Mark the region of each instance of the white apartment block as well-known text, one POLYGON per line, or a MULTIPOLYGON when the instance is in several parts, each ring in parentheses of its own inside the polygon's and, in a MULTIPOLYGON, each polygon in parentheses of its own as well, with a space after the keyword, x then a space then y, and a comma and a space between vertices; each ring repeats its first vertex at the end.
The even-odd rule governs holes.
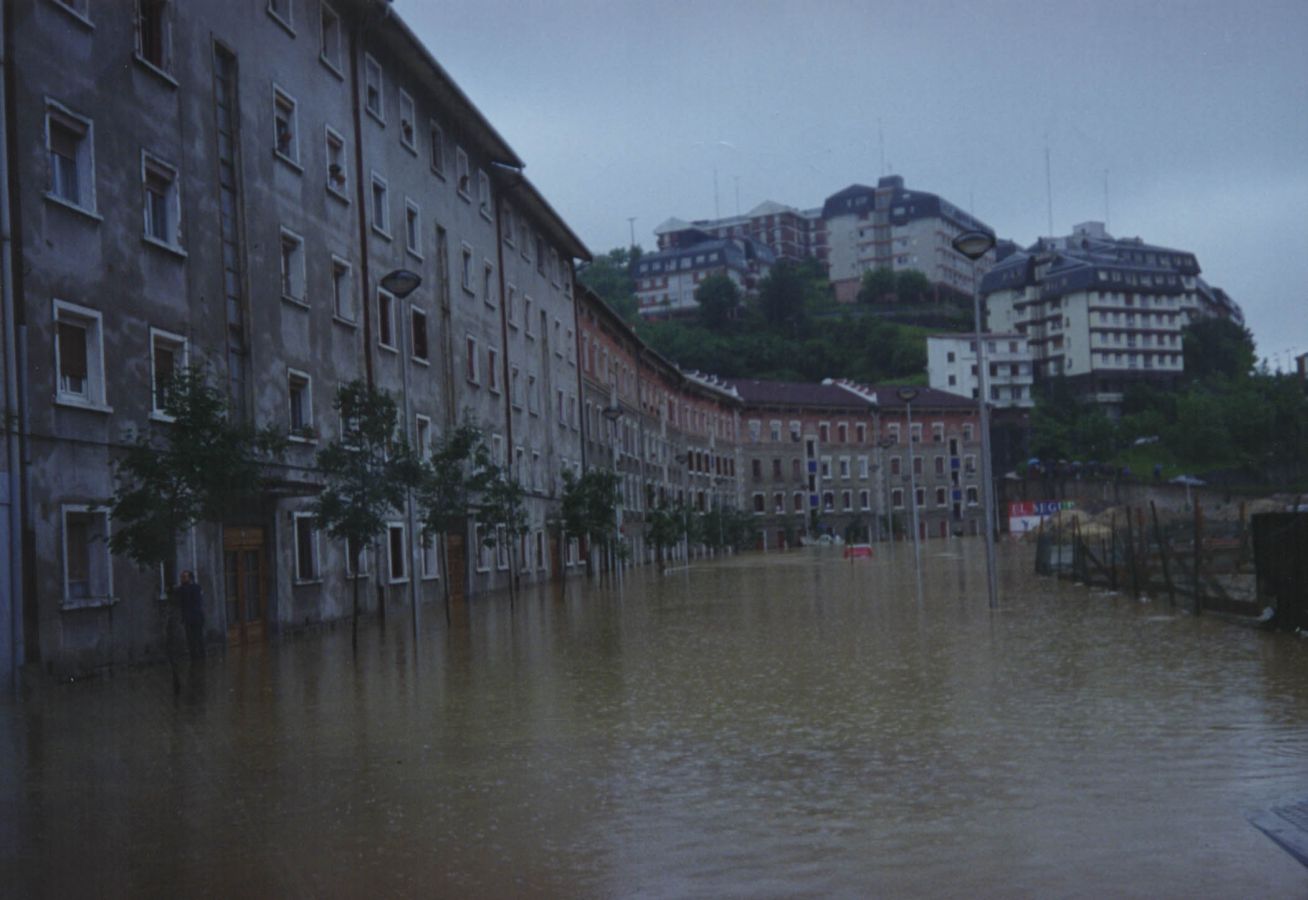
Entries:
MULTIPOLYGON (((983 334, 987 361, 985 382, 986 394, 995 408, 1029 408, 1033 406, 1033 366, 1031 350, 1024 335, 1015 332, 983 334)), ((974 335, 964 334, 929 335, 927 345, 929 383, 932 388, 976 400, 980 392, 977 346, 974 335)))
POLYGON ((1029 249, 1011 254, 995 265, 981 282, 990 330, 1022 334, 1030 344, 1036 375, 1074 378, 1084 393, 1113 410, 1120 404, 1126 383, 1142 379, 1170 381, 1183 371, 1182 328, 1195 317, 1215 315, 1242 321, 1238 306, 1219 289, 1211 288, 1198 277, 1200 269, 1192 253, 1145 244, 1141 239, 1113 239, 1099 222, 1078 224, 1071 236, 1041 239, 1029 249))

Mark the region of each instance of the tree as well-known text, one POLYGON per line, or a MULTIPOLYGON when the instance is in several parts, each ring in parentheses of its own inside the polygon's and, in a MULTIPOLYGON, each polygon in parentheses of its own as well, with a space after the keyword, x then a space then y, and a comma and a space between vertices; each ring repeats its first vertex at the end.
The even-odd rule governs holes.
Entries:
POLYGON ((1192 322, 1182 330, 1184 372, 1187 379, 1200 380, 1222 375, 1231 380, 1246 377, 1252 372, 1256 359, 1255 344, 1251 333, 1246 327, 1224 318, 1206 318, 1192 322))
POLYGON ((518 572, 515 549, 520 539, 529 529, 525 501, 525 491, 521 484, 504 468, 492 463, 484 468, 477 477, 481 495, 476 507, 476 518, 483 527, 482 545, 493 549, 498 548, 502 541, 507 543, 509 555, 510 577, 509 581, 511 608, 515 601, 516 583, 518 572))
MULTIPOLYGON (((317 452, 317 463, 325 485, 311 509, 328 535, 345 541, 354 572, 359 573, 359 560, 365 546, 386 530, 388 513, 403 506, 408 490, 418 484, 423 471, 420 461, 397 431, 398 409, 392 396, 357 378, 338 387, 332 406, 339 414, 343 429, 339 437, 317 452)), ((357 651, 359 607, 358 577, 353 582, 352 647, 357 651)))
POLYGON ((858 302, 868 304, 880 302, 896 291, 896 278, 892 269, 885 267, 878 267, 864 272, 857 298, 858 302))
POLYGON ((595 259, 578 272, 578 280, 598 295, 628 323, 638 319, 635 292, 634 268, 642 253, 641 248, 637 245, 629 248, 615 248, 605 255, 595 259))
MULTIPOLYGON (((620 478, 616 472, 603 469, 589 469, 579 477, 566 468, 561 475, 564 483, 561 505, 561 517, 565 534, 571 538, 585 539, 590 544, 596 544, 607 550, 616 541, 617 531, 614 512, 618 505, 620 478)), ((590 554, 587 552, 587 566, 590 567, 590 554)))
POLYGON ((664 550, 669 547, 674 547, 688 531, 686 513, 680 504, 673 506, 663 503, 646 514, 646 536, 653 543, 660 558, 664 558, 664 550))
POLYGON ((699 305, 699 320, 702 325, 711 329, 722 329, 734 318, 740 302, 740 291, 736 284, 728 276, 719 274, 707 277, 696 287, 695 298, 699 305))
POLYGON ((129 435, 130 446, 123 458, 115 463, 117 490, 107 503, 115 527, 109 539, 110 551, 130 558, 142 568, 154 568, 173 559, 178 535, 202 521, 216 521, 264 488, 263 465, 281 454, 285 441, 271 429, 260 430, 229 420, 227 402, 220 392, 209 385, 200 369, 189 368, 176 372, 165 387, 163 410, 170 424, 129 435))
POLYGON ((757 305, 767 325, 776 332, 798 337, 803 333, 808 321, 808 314, 805 302, 805 284, 797 264, 790 260, 782 259, 777 262, 760 285, 757 305))
POLYGON ((906 269, 897 273, 895 277, 895 291, 901 303, 915 303, 924 302, 932 293, 932 284, 924 273, 915 269, 906 269))
POLYGON ((450 622, 450 591, 448 559, 448 533, 465 526, 466 520, 473 510, 473 497, 486 487, 491 463, 489 451, 482 441, 481 431, 473 424, 465 422, 443 436, 433 449, 418 486, 417 493, 424 529, 429 534, 439 537, 442 555, 441 565, 446 574, 444 589, 446 620, 450 622))

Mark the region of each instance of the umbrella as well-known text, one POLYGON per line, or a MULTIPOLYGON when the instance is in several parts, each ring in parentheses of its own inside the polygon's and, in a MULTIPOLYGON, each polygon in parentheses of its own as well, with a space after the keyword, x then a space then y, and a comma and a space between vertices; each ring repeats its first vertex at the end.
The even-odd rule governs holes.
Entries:
POLYGON ((1183 474, 1170 479, 1169 483, 1190 486, 1201 486, 1207 484, 1203 480, 1191 475, 1183 474))

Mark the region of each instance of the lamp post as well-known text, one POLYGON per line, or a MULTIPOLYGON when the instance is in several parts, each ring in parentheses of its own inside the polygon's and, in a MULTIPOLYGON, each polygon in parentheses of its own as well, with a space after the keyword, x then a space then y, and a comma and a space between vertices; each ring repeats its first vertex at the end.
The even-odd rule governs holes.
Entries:
MULTIPOLYGON (((604 419, 609 422, 610 456, 613 473, 619 481, 620 489, 626 488, 622 483, 622 476, 618 466, 618 454, 616 437, 617 423, 623 415, 623 411, 617 403, 611 406, 604 407, 601 412, 604 419)), ((621 497, 626 495, 624 489, 614 509, 615 527, 615 540, 620 539, 622 524, 622 506, 621 497)), ((611 568, 620 570, 620 556, 611 548, 611 557, 610 564, 611 568)))
MULTIPOLYGON (((380 279, 379 286, 398 300, 404 300, 418 288, 422 282, 421 275, 405 269, 397 269, 388 273, 380 279)), ((402 432, 407 440, 409 436, 409 400, 408 366, 401 366, 404 416, 403 415, 402 432)), ((412 628, 416 637, 418 629, 418 578, 409 578, 412 628)), ((410 536, 415 535, 416 519, 413 501, 412 490, 407 490, 405 503, 406 507, 407 531, 410 536)), ((396 309, 395 324, 401 345, 403 341, 402 329, 403 318, 396 309)), ((414 562, 411 555, 410 566, 414 562)))
POLYGON ((907 413, 910 482, 910 504, 916 579, 919 602, 922 596, 919 522, 916 493, 915 462, 913 443, 912 401, 918 396, 919 390, 912 387, 900 387, 897 392, 900 399, 905 403, 907 413))
MULTIPOLYGON (((974 278, 973 288, 974 326, 977 357, 978 386, 977 397, 981 445, 988 595, 990 609, 997 609, 998 603, 994 533, 996 525, 994 489, 992 468, 988 398, 988 365, 985 343, 983 339, 979 285, 974 278)), ((965 230, 952 240, 953 248, 974 263, 995 246, 995 235, 983 230, 965 230)))
MULTIPOLYGON (((894 542, 893 513, 891 509, 889 500, 888 471, 884 458, 884 451, 893 446, 894 441, 887 437, 882 437, 877 444, 877 464, 880 475, 881 489, 881 507, 885 511, 886 521, 890 531, 889 539, 890 551, 893 555, 894 542)), ((880 541, 880 515, 877 520, 878 534, 878 544, 880 541)))

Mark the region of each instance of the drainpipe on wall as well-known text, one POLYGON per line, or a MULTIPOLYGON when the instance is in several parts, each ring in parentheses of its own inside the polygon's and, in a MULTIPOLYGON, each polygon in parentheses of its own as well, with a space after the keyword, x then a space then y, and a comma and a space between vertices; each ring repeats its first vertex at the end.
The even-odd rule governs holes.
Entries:
POLYGON ((8 610, 1 610, 0 659, 5 663, 0 682, 11 690, 17 690, 19 668, 23 661, 23 636, 22 603, 24 578, 21 503, 21 476, 20 415, 17 359, 19 346, 16 325, 10 197, 8 73, 9 59, 7 42, 10 8, 7 4, 0 18, 0 298, 5 366, 4 378, 5 386, 4 409, 8 469, 5 495, 8 527, 6 554, 8 584, 0 589, 7 599, 8 610))

